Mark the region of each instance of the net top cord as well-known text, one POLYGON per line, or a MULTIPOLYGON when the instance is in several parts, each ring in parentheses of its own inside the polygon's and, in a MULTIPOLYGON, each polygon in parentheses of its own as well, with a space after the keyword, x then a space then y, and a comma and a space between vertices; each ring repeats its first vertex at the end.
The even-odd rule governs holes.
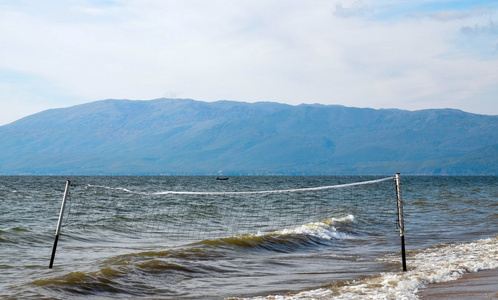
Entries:
POLYGON ((379 179, 366 181, 351 183, 334 185, 304 188, 273 190, 251 191, 238 191, 216 192, 185 191, 164 191, 148 193, 142 192, 133 191, 126 188, 118 187, 113 187, 98 185, 86 184, 85 186, 87 189, 92 188, 101 188, 105 189, 122 191, 128 193, 139 195, 149 195, 147 196, 156 195, 237 195, 260 194, 283 193, 303 192, 308 191, 315 191, 333 189, 355 186, 360 185, 379 183, 385 181, 391 180, 397 178, 393 176, 379 179))

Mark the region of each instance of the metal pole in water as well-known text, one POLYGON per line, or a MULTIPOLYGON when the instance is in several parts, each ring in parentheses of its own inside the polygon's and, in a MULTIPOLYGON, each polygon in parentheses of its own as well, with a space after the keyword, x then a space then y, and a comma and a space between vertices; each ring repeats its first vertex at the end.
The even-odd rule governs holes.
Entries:
POLYGON ((401 240, 401 250, 402 260, 403 272, 407 271, 406 260, 405 246, 404 231, 403 207, 403 205, 401 193, 401 184, 400 173, 396 173, 395 179, 396 185, 397 206, 398 210, 398 217, 399 233, 401 240))
POLYGON ((56 230, 54 243, 52 251, 51 259, 50 261, 49 268, 52 268, 55 256, 58 241, 62 224, 62 221, 67 198, 69 191, 70 180, 67 180, 66 183, 64 194, 61 206, 60 213, 56 230))

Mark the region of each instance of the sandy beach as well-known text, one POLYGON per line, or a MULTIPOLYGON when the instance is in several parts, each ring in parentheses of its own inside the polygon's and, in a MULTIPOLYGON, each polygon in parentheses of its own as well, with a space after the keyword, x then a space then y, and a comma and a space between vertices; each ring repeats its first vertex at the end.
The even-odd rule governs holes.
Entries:
POLYGON ((498 269, 488 270, 466 274, 460 278, 452 281, 432 284, 429 285, 418 293, 420 299, 498 299, 498 269))

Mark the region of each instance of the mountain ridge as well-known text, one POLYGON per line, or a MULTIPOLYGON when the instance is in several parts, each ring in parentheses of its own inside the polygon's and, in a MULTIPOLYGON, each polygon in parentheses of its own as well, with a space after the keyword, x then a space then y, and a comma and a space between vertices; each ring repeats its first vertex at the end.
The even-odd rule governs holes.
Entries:
POLYGON ((347 107, 338 105, 304 104, 294 106, 272 102, 249 103, 233 101, 202 102, 190 99, 161 99, 150 100, 102 100, 64 108, 46 110, 0 127, 0 174, 70 174, 93 175, 120 174, 125 175, 148 174, 216 174, 220 169, 226 174, 302 174, 321 175, 392 174, 398 172, 407 174, 498 175, 498 116, 480 115, 453 109, 433 109, 414 111, 347 107))

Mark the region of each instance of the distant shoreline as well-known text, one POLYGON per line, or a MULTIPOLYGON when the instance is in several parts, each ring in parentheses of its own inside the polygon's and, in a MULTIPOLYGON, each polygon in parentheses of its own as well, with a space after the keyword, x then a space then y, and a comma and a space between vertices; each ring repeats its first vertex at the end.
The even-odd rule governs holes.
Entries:
MULTIPOLYGON (((37 177, 95 177, 115 176, 116 177, 169 177, 167 176, 176 177, 211 177, 215 178, 220 177, 212 174, 152 174, 115 174, 109 173, 111 174, 0 174, 0 177, 12 177, 16 176, 37 177)), ((252 174, 230 174, 225 177, 257 177, 261 176, 290 177, 348 177, 383 177, 396 175, 395 173, 375 174, 284 174, 286 173, 278 174, 252 174)), ((498 177, 498 174, 478 174, 468 175, 464 174, 456 175, 428 174, 405 174, 401 173, 401 177, 475 177, 498 177)))

